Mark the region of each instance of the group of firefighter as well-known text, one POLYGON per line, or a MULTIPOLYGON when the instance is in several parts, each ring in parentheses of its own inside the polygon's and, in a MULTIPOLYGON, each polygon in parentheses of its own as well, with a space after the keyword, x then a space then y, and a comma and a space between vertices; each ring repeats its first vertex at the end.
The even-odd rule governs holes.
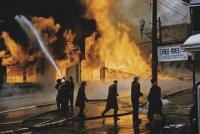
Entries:
MULTIPOLYGON (((70 110, 73 114, 73 107, 74 85, 73 78, 69 76, 69 79, 65 80, 65 78, 59 79, 58 79, 56 84, 56 88, 58 91, 57 98, 56 96, 58 110, 65 111, 69 112, 70 110)), ((157 84, 156 80, 152 79, 151 82, 152 85, 150 89, 149 93, 147 97, 149 105, 148 106, 148 111, 147 115, 148 121, 149 119, 148 125, 152 124, 154 114, 156 114, 156 113, 162 117, 165 122, 167 120, 165 116, 162 111, 162 106, 163 106, 161 98, 161 89, 157 84)), ((114 110, 114 121, 119 120, 118 115, 119 106, 118 105, 118 99, 117 99, 119 95, 117 91, 117 87, 118 81, 114 80, 112 84, 109 86, 107 99, 105 109, 102 113, 101 116, 103 116, 109 111, 112 109, 114 110)), ((133 121, 138 124, 141 123, 141 119, 139 119, 139 100, 142 95, 143 97, 143 93, 140 90, 140 88, 139 77, 134 77, 134 79, 131 84, 131 99, 133 110, 133 121)), ((85 93, 86 83, 87 82, 83 81, 80 86, 78 92, 75 105, 77 107, 79 107, 79 112, 78 117, 85 117, 84 113, 85 105, 88 100, 85 93)))
POLYGON ((58 110, 65 112, 69 112, 69 111, 73 112, 73 103, 74 89, 75 85, 74 84, 73 79, 70 75, 69 79, 66 80, 64 76, 62 79, 58 79, 56 82, 56 86, 55 87, 57 90, 57 97, 56 95, 57 106, 58 110))

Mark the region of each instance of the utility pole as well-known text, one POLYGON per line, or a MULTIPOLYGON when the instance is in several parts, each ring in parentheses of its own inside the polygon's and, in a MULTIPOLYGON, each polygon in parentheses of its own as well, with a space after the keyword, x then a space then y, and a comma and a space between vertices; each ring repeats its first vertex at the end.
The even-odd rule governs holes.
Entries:
POLYGON ((157 66, 158 62, 157 47, 157 0, 153 0, 152 6, 153 4, 152 11, 152 79, 155 79, 157 83, 157 66))
POLYGON ((159 16, 158 20, 159 24, 159 45, 162 46, 162 29, 161 20, 159 16))
POLYGON ((196 87, 196 52, 193 52, 193 100, 195 97, 196 92, 197 94, 196 87))
MULTIPOLYGON (((162 31, 161 18, 159 16, 158 20, 159 26, 159 46, 162 46, 162 31)), ((159 63, 161 64, 161 69, 163 70, 164 69, 163 65, 164 67, 163 62, 159 63)))

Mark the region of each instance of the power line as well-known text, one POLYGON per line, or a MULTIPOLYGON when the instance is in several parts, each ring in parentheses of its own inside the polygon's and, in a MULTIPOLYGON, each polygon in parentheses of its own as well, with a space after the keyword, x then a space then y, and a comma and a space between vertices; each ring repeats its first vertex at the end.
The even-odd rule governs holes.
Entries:
POLYGON ((175 8, 180 11, 186 14, 186 13, 182 6, 176 3, 173 3, 169 1, 164 0, 166 1, 163 0, 165 3, 170 5, 174 8, 175 8))
POLYGON ((184 5, 189 7, 189 4, 188 5, 186 5, 183 3, 184 1, 181 0, 181 1, 179 0, 180 2, 178 2, 178 0, 164 0, 174 4, 173 3, 180 7, 181 6, 181 9, 183 6, 184 5), (180 2, 182 2, 180 3, 180 2))
POLYGON ((159 2, 166 7, 171 10, 178 12, 183 15, 185 16, 186 13, 181 13, 184 12, 186 11, 179 11, 181 10, 176 7, 175 9, 174 5, 171 4, 163 0, 164 1, 159 0, 161 1, 157 1, 159 2))
MULTIPOLYGON (((186 15, 181 13, 181 12, 178 11, 169 6, 164 3, 160 1, 158 1, 160 4, 171 10, 172 10, 177 13, 184 17, 186 17, 186 15)), ((187 17, 188 17, 188 16, 187 15, 187 17)))
MULTIPOLYGON (((184 14, 186 14, 185 10, 183 9, 183 6, 175 2, 175 3, 172 4, 172 2, 166 0, 162 0, 164 3, 171 5, 173 7, 182 12, 184 12, 184 14), (182 6, 182 7, 181 7, 182 6)), ((161 0, 160 0, 161 1, 161 0)))

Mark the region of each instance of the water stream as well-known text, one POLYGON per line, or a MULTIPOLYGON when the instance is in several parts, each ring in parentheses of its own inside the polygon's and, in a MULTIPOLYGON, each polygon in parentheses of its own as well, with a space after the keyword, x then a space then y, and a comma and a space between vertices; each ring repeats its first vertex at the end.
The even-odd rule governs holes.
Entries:
POLYGON ((20 15, 16 15, 15 18, 15 20, 19 23, 22 28, 26 33, 27 34, 31 34, 27 32, 32 32, 33 37, 34 36, 38 43, 42 51, 45 55, 46 57, 50 62, 53 66, 60 78, 62 77, 61 74, 60 70, 57 65, 52 56, 49 52, 45 44, 40 35, 36 29, 30 21, 24 16, 20 15))

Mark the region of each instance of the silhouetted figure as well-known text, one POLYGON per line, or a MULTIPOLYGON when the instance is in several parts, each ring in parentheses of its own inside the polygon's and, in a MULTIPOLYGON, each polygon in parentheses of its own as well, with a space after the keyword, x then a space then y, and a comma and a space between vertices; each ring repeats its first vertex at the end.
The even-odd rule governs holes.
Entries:
POLYGON ((133 110, 133 119, 134 123, 140 123, 141 121, 139 118, 138 113, 139 115, 139 98, 144 95, 140 92, 140 88, 139 77, 134 77, 134 81, 132 82, 131 89, 131 98, 133 110))
POLYGON ((162 106, 163 106, 161 98, 161 88, 158 86, 157 85, 156 80, 152 79, 151 82, 152 84, 152 88, 151 86, 150 91, 148 97, 149 106, 147 107, 149 107, 147 115, 149 122, 148 124, 151 125, 153 120, 153 115, 156 113, 160 115, 163 119, 165 122, 166 120, 166 118, 162 111, 162 106))
POLYGON ((57 109, 60 110, 61 108, 61 102, 60 89, 61 83, 61 79, 57 79, 56 82, 55 88, 57 91, 56 101, 57 103, 57 109))
POLYGON ((112 85, 110 85, 108 93, 107 102, 105 110, 102 112, 102 116, 104 116, 106 112, 107 113, 110 109, 114 109, 114 120, 115 120, 119 119, 117 117, 117 113, 119 108, 118 105, 117 96, 119 96, 117 92, 117 83, 119 83, 115 80, 112 85))
POLYGON ((70 107, 72 114, 73 112, 73 107, 74 103, 73 105, 74 95, 74 89, 75 85, 74 87, 73 77, 71 75, 69 78, 69 95, 70 107))
POLYGON ((69 105, 69 90, 68 92, 69 81, 65 81, 63 78, 61 81, 60 91, 61 101, 61 110, 64 112, 68 112, 68 111, 69 107, 68 109, 69 105))
POLYGON ((85 105, 86 101, 87 103, 87 98, 85 92, 86 83, 84 80, 81 84, 79 89, 78 92, 76 100, 76 106, 79 107, 80 111, 79 110, 79 115, 77 116, 81 117, 85 117, 84 113, 85 105))

